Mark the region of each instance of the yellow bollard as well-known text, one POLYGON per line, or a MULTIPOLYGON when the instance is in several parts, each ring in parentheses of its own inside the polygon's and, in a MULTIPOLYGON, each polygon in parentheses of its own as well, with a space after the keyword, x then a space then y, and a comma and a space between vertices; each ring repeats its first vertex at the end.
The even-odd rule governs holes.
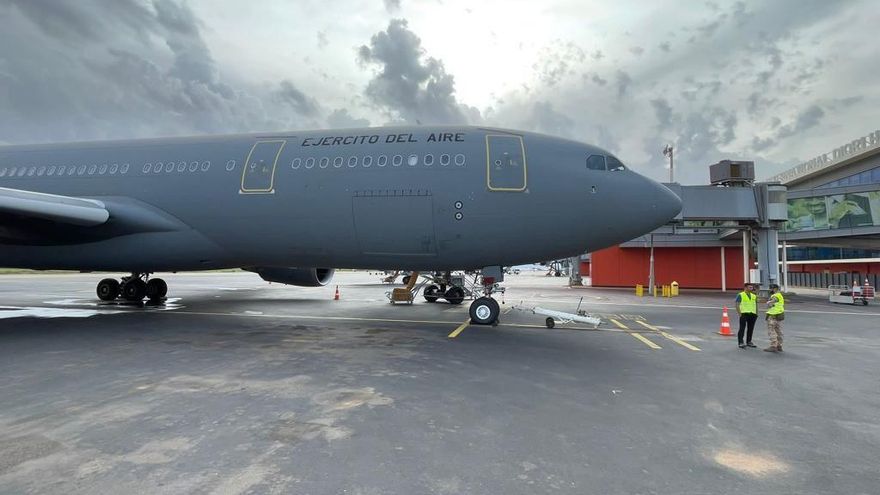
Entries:
POLYGON ((657 287, 655 284, 652 288, 653 297, 657 298, 657 287))
POLYGON ((674 297, 679 295, 679 284, 675 281, 673 281, 671 285, 671 296, 674 297))
POLYGON ((638 283, 635 287, 635 292, 638 297, 643 297, 644 293, 644 289, 643 285, 639 284, 638 283))

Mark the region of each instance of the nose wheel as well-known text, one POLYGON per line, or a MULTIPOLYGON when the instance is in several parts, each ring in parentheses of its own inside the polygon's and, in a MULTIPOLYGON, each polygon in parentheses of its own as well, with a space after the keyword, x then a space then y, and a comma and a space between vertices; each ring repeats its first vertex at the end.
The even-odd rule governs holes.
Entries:
POLYGON ((497 324, 500 313, 500 306, 493 298, 484 296, 474 300, 470 306, 469 311, 470 318, 472 323, 483 325, 492 325, 497 324))
POLYGON ((149 278, 149 275, 145 273, 134 273, 130 276, 124 277, 119 281, 109 278, 101 280, 97 285, 96 292, 99 299, 103 301, 114 301, 120 298, 129 302, 141 302, 145 297, 151 302, 159 302, 165 298, 168 288, 166 282, 160 278, 149 278))

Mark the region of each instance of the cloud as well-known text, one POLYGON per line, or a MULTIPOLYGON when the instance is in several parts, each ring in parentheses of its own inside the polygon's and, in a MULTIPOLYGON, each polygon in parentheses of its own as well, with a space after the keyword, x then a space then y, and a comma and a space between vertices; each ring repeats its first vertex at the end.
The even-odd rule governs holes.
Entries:
POLYGON ((366 66, 378 67, 364 92, 370 102, 389 115, 392 120, 413 123, 457 124, 467 123, 474 112, 458 103, 455 96, 455 87, 453 75, 447 73, 442 62, 426 55, 419 37, 409 29, 407 21, 402 19, 393 19, 385 30, 372 35, 369 45, 362 45, 358 51, 358 60, 366 66))
POLYGON ((328 115, 326 119, 327 127, 332 128, 368 127, 370 124, 369 120, 362 118, 356 118, 350 115, 347 109, 337 109, 328 115))
POLYGON ((825 114, 824 110, 817 105, 812 105, 798 114, 792 123, 784 125, 778 129, 776 136, 780 139, 800 134, 820 124, 825 114))
POLYGON ((393 13, 401 9, 401 0, 383 0, 385 8, 388 12, 393 13))
POLYGON ((617 97, 622 97, 626 94, 629 87, 632 82, 632 79, 630 75, 622 70, 617 70, 615 74, 615 81, 617 92, 617 97))
POLYGON ((299 113, 306 116, 315 116, 318 112, 318 107, 317 103, 314 99, 307 96, 297 88, 289 80, 285 80, 280 83, 279 95, 283 101, 289 104, 299 113))

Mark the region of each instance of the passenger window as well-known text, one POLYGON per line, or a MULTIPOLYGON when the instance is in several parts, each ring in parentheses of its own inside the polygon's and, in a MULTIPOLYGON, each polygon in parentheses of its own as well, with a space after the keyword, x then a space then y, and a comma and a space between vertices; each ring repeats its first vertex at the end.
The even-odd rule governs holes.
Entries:
POLYGON ((161 173, 164 167, 164 163, 162 162, 158 162, 154 165, 153 170, 154 173, 161 173))
POLYGON ((330 162, 329 158, 325 156, 320 159, 320 165, 319 163, 320 168, 324 169, 328 167, 330 162))
POLYGON ((168 173, 172 172, 174 170, 175 166, 174 162, 167 162, 165 165, 165 172, 168 173))
POLYGON ((403 159, 401 155, 394 155, 392 162, 393 166, 400 166, 402 163, 403 159))
POLYGON ((301 159, 299 158, 294 158, 291 163, 291 167, 292 169, 296 169, 300 168, 301 164, 301 159))
POLYGON ((57 169, 57 167, 53 165, 54 166, 50 166, 48 171, 47 174, 47 175, 51 176, 54 175, 57 169))
POLYGON ((46 168, 45 166, 42 166, 38 168, 37 172, 37 176, 42 176, 45 174, 46 168))
POLYGON ((590 155, 587 159, 586 165, 588 169, 593 170, 604 171, 606 170, 605 157, 601 155, 590 155))
POLYGON ((334 168, 340 168, 342 165, 344 161, 343 157, 339 156, 338 156, 334 158, 334 163, 333 161, 334 168))
POLYGON ((377 160, 377 165, 380 167, 385 167, 387 163, 387 156, 385 155, 380 155, 377 160))
POLYGON ((448 166, 450 162, 450 155, 446 154, 442 154, 440 157, 440 162, 441 166, 448 166))
POLYGON ((427 166, 432 166, 434 162, 434 158, 432 154, 426 154, 424 158, 424 165, 427 166))
POLYGON ((116 163, 114 163, 110 165, 109 170, 110 174, 116 174, 116 173, 118 170, 118 164, 116 163))
POLYGON ((179 172, 183 172, 187 170, 187 163, 184 161, 182 161, 178 163, 177 170, 179 172))
POLYGON ((93 164, 89 167, 88 171, 88 175, 92 175, 96 172, 97 168, 97 165, 93 164))
POLYGON ((315 163, 315 159, 314 157, 310 157, 306 159, 305 164, 305 168, 310 169, 314 167, 315 163))
POLYGON ((107 164, 101 164, 99 168, 99 169, 98 173, 101 175, 105 174, 107 170, 108 166, 107 164))
POLYGON ((126 174, 129 170, 130 166, 129 163, 125 163, 121 166, 120 171, 121 174, 126 174))
POLYGON ((202 172, 206 172, 210 169, 211 163, 210 161, 203 161, 201 164, 200 169, 202 172))
POLYGON ((86 169, 86 165, 80 165, 77 169, 77 175, 82 175, 85 173, 86 169))
POLYGON ((409 166, 415 166, 418 164, 419 160, 418 155, 412 154, 413 155, 409 155, 408 160, 407 162, 409 166))
POLYGON ((465 155, 461 154, 456 154, 454 160, 456 165, 459 166, 463 166, 465 163, 465 155))
POLYGON ((27 168, 25 167, 20 167, 18 171, 17 176, 20 177, 24 176, 27 172, 27 168))
POLYGON ((192 161, 194 162, 190 162, 188 170, 191 172, 195 172, 197 171, 199 167, 199 163, 196 161, 192 161))
POLYGON ((35 173, 35 168, 34 166, 30 166, 27 170, 27 176, 30 177, 34 175, 35 173))
POLYGON ((70 176, 74 175, 76 171, 76 167, 75 166, 71 166, 68 168, 67 175, 70 176))
POLYGON ((626 170, 623 164, 616 158, 612 156, 607 156, 606 159, 607 164, 607 168, 609 171, 613 171, 626 170))
POLYGON ((236 165, 236 161, 234 160, 228 160, 226 164, 226 170, 229 171, 233 171, 236 165))
POLYGON ((373 160, 372 156, 364 156, 362 162, 363 167, 367 168, 371 166, 372 164, 372 160, 373 160))
POLYGON ((348 167, 352 168, 357 166, 357 164, 358 160, 356 156, 353 156, 348 159, 348 167))
POLYGON ((4 168, 0 169, 0 177, 4 177, 6 174, 7 170, 4 166, 4 168))

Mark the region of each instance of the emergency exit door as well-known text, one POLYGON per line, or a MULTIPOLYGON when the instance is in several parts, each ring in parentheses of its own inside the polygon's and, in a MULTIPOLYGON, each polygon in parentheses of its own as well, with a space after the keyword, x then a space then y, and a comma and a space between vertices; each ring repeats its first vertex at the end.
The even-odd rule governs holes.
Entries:
POLYGON ((511 191, 515 192, 524 191, 527 186, 527 166, 523 141, 520 136, 500 135, 486 135, 487 155, 487 184, 490 191, 511 191))
POLYGON ((287 140, 265 140, 256 142, 250 150, 243 169, 241 181, 241 193, 274 193, 274 176, 278 160, 287 140))

